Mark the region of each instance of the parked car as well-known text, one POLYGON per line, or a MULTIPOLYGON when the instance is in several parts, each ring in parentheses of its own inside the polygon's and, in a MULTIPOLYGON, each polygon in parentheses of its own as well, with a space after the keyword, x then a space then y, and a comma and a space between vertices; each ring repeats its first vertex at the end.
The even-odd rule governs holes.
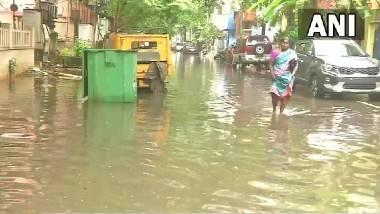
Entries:
POLYGON ((241 64, 243 68, 247 65, 251 65, 251 64, 255 65, 260 70, 263 66, 268 67, 271 57, 272 48, 272 44, 269 38, 265 35, 254 35, 249 37, 242 41, 237 39, 236 49, 234 51, 233 64, 241 64))
POLYGON ((185 54, 199 54, 199 52, 200 52, 198 48, 195 44, 191 43, 187 43, 183 48, 183 51, 181 51, 185 54))
POLYGON ((184 46, 185 46, 185 43, 178 42, 177 44, 176 42, 175 49, 177 52, 181 52, 182 51, 184 46))
POLYGON ((218 59, 223 60, 227 58, 227 49, 222 50, 222 49, 218 50, 217 49, 215 56, 214 54, 214 59, 218 59))
POLYGON ((296 76, 296 82, 310 86, 313 97, 322 97, 327 93, 348 93, 369 94, 371 99, 379 99, 380 95, 380 84, 379 61, 368 56, 355 41, 348 39, 313 39, 311 40, 303 40, 296 43, 295 49, 299 58, 298 62, 299 66, 296 76))

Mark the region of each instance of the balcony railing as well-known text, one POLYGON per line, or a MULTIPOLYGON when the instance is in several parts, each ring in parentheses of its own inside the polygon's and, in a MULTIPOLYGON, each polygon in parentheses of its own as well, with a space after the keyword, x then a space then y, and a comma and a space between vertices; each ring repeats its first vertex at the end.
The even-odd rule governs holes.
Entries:
POLYGON ((0 49, 19 49, 34 48, 34 31, 28 31, 18 30, 10 28, 8 29, 0 28, 0 49))

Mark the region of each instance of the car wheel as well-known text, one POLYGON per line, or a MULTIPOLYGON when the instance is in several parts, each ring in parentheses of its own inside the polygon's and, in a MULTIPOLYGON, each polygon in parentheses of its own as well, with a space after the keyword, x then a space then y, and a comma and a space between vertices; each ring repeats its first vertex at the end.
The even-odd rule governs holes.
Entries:
POLYGON ((316 76, 313 76, 311 82, 311 92, 312 96, 316 98, 320 98, 324 97, 325 94, 324 93, 320 86, 320 84, 316 76))
POLYGON ((343 100, 345 98, 345 94, 341 93, 330 93, 331 97, 334 99, 343 100))
POLYGON ((372 101, 380 101, 380 94, 369 94, 369 99, 372 101))

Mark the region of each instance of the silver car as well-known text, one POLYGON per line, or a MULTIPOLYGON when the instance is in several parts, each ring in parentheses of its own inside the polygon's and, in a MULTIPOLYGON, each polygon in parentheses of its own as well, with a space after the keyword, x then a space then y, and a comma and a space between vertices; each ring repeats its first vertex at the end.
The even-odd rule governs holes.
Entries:
POLYGON ((297 51, 299 67, 296 76, 296 82, 310 86, 313 97, 322 97, 327 93, 345 93, 368 94, 371 99, 379 99, 380 95, 380 78, 379 61, 370 57, 361 48, 355 41, 348 39, 312 39, 310 40, 304 40, 297 42, 295 50, 297 51))

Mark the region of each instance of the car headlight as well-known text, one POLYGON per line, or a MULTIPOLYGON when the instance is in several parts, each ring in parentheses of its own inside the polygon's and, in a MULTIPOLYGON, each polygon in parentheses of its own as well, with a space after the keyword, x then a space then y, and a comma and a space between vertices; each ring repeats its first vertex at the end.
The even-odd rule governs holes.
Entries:
POLYGON ((332 65, 327 64, 323 64, 322 63, 321 68, 322 73, 335 76, 339 74, 338 69, 338 68, 332 65))

